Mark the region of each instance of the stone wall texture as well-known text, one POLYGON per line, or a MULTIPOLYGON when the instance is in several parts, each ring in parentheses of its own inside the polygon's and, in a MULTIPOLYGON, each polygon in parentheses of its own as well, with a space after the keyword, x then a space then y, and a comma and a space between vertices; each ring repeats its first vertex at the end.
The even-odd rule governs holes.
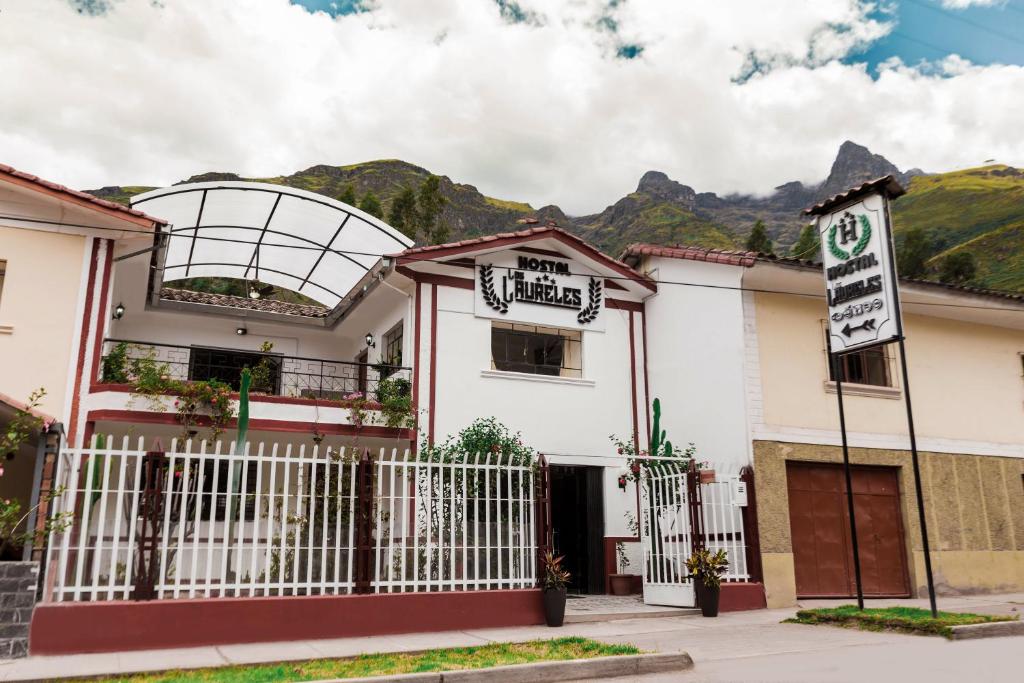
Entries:
MULTIPOLYGON (((933 570, 937 592, 945 595, 1024 590, 1024 458, 921 452, 919 456, 933 570)), ((768 441, 754 441, 754 462, 757 481, 759 528, 769 606, 789 605, 795 598, 786 468, 786 461, 842 463, 841 447, 768 441)), ((899 467, 900 498, 911 583, 919 595, 927 595, 921 536, 910 451, 860 448, 850 448, 850 463, 899 467)))
POLYGON ((35 562, 0 562, 0 660, 28 656, 28 641, 32 615, 35 605, 38 582, 39 564, 35 562))

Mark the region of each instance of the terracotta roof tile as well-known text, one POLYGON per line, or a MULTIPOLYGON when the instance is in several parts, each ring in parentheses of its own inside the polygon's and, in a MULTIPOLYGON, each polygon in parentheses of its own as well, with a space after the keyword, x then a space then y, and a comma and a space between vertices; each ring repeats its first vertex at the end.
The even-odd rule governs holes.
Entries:
POLYGON ((409 248, 399 253, 390 255, 394 258, 411 257, 421 257, 423 261, 428 259, 432 253, 437 253, 460 249, 465 247, 484 246, 494 241, 522 239, 548 234, 561 240, 575 245, 592 255, 595 259, 603 261, 614 269, 620 271, 629 278, 650 289, 656 289, 656 285, 647 277, 620 260, 606 254, 584 240, 550 222, 548 225, 529 228, 515 232, 500 233, 439 245, 432 245, 409 248))
MULTIPOLYGON (((954 284, 900 276, 899 280, 904 283, 929 287, 946 289, 958 292, 1015 301, 1024 302, 1024 293, 954 284)), ((772 255, 758 254, 756 260, 768 263, 776 263, 821 271, 822 263, 817 261, 772 255)))
POLYGON ((160 298, 165 300, 235 308, 239 309, 306 317, 321 318, 328 316, 329 308, 317 305, 309 305, 278 301, 270 299, 254 299, 230 295, 201 292, 164 287, 160 291, 160 298))
POLYGON ((165 225, 167 221, 149 215, 139 210, 124 205, 99 198, 87 193, 69 188, 60 184, 40 178, 32 174, 18 170, 8 165, 0 164, 0 173, 24 180, 51 191, 69 196, 103 208, 123 213, 147 220, 160 225, 165 225))
POLYGON ((867 181, 845 192, 833 196, 803 211, 803 215, 816 215, 825 213, 835 206, 851 201, 861 196, 880 190, 886 191, 891 199, 903 195, 906 191, 892 175, 882 177, 867 181))
POLYGON ((630 245, 626 248, 621 257, 623 259, 630 257, 651 256, 708 262, 726 265, 752 267, 755 263, 758 255, 753 252, 724 250, 690 246, 665 246, 650 244, 639 243, 630 245))

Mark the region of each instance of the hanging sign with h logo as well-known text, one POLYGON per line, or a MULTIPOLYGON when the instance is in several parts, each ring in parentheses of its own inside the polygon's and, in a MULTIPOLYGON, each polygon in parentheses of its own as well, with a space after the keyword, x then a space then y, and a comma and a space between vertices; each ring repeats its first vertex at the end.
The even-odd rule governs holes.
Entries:
POLYGON ((866 184, 861 191, 832 199, 811 211, 817 216, 826 286, 826 296, 831 349, 834 354, 889 342, 899 338, 902 331, 888 216, 888 189, 883 186, 874 189, 866 184))

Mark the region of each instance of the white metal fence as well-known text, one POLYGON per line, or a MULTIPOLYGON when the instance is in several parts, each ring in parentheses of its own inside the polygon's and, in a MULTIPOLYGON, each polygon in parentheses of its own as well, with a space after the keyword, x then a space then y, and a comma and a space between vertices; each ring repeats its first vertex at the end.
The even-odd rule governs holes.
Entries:
POLYGON ((716 472, 716 481, 692 486, 689 478, 700 474, 688 470, 688 465, 668 460, 652 461, 643 476, 640 499, 640 528, 645 598, 668 604, 687 599, 692 590, 691 581, 685 562, 691 554, 695 534, 699 534, 704 546, 712 551, 724 550, 728 559, 728 569, 721 579, 728 582, 749 581, 743 511, 746 501, 738 472, 716 472), (695 505, 692 497, 699 493, 699 505, 695 505))
POLYGON ((340 449, 247 444, 243 453, 235 454, 234 444, 175 442, 161 455, 147 455, 140 438, 133 449, 126 436, 119 445, 65 450, 58 458, 54 484, 66 489, 54 502, 51 513, 74 512, 73 526, 50 537, 47 564, 48 593, 56 601, 125 600, 151 584, 153 598, 317 595, 354 593, 361 579, 364 591, 391 592, 533 587, 536 582, 536 541, 533 463, 509 464, 498 455, 447 463, 414 459, 410 452, 381 451, 360 466, 355 453, 340 449), (360 524, 368 525, 364 546, 359 545, 360 524), (361 468, 374 470, 358 480, 361 468))

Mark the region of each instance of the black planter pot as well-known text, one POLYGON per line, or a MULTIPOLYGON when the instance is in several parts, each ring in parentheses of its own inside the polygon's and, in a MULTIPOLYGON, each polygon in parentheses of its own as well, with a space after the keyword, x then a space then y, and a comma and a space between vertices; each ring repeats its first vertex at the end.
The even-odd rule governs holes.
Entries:
POLYGON ((699 578, 694 579, 697 602, 701 609, 703 617, 717 617, 719 609, 720 590, 720 586, 709 587, 704 584, 703 580, 699 578))
POLYGON ((542 589, 544 614, 547 625, 551 627, 559 627, 563 625, 566 603, 566 589, 564 587, 556 589, 542 589))

